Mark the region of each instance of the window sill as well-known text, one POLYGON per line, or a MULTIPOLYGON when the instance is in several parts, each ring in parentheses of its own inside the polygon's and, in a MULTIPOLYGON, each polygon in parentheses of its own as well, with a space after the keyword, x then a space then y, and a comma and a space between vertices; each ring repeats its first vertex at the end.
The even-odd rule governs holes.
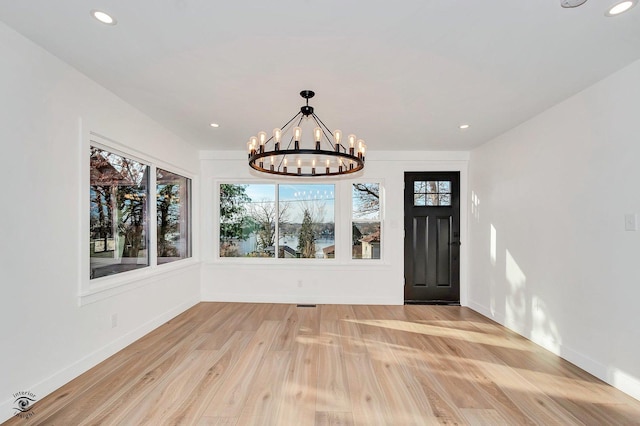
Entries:
POLYGON ((216 258, 216 259, 203 262, 205 266, 228 267, 238 267, 250 265, 253 267, 261 267, 275 269, 291 269, 297 267, 303 267, 307 269, 316 267, 321 270, 334 269, 341 269, 350 270, 362 268, 371 269, 383 269, 388 268, 391 264, 382 259, 352 259, 345 261, 341 261, 334 259, 285 259, 263 258, 216 258))
POLYGON ((199 261, 193 258, 188 258, 155 266, 151 266, 115 275, 98 278, 88 281, 84 281, 78 299, 79 306, 87 305, 150 284, 153 278, 157 278, 159 276, 174 275, 186 269, 199 265, 199 261))

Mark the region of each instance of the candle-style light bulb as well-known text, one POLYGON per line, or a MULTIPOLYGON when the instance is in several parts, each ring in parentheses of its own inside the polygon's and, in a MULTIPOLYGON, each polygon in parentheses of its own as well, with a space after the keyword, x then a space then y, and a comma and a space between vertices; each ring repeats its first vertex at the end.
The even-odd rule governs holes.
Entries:
POLYGON ((330 172, 330 159, 326 159, 326 171, 325 169, 326 174, 329 174, 330 172))
POLYGON ((300 127, 294 127, 293 130, 294 148, 295 150, 299 150, 300 148, 300 142, 302 130, 300 127))
POLYGON ((262 131, 260 133, 259 131, 257 138, 259 145, 259 147, 258 148, 260 153, 263 153, 264 151, 265 146, 264 146, 266 139, 266 132, 262 131))
POLYGON ((358 142, 357 143, 358 149, 357 156, 361 158, 362 157, 364 153, 363 149, 364 147, 364 140, 360 139, 356 141, 358 142))
POLYGON ((335 144, 340 144, 342 140, 342 131, 337 129, 333 132, 334 140, 335 144))
POLYGON ((282 130, 279 128, 275 128, 273 131, 273 137, 276 143, 280 143, 281 142, 282 134, 282 130))
POLYGON ((282 136, 282 130, 279 128, 275 128, 273 131, 273 139, 275 140, 274 147, 274 151, 279 151, 280 149, 280 144, 282 136))
POLYGON ((314 131, 315 148, 316 150, 320 150, 321 148, 321 141, 320 143, 322 136, 322 129, 319 127, 315 127, 313 133, 314 131))
POLYGON ((356 135, 352 134, 351 133, 348 137, 349 147, 349 154, 353 156, 354 154, 354 150, 355 150, 354 146, 356 142, 356 135))
POLYGON ((340 152, 340 148, 342 139, 342 134, 341 130, 336 130, 333 132, 334 144, 334 148, 335 152, 340 152))

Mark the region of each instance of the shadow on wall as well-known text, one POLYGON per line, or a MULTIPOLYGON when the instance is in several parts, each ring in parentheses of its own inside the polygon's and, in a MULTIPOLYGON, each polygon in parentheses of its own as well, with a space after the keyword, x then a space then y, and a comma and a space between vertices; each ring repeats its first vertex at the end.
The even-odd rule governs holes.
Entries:
MULTIPOLYGON (((543 297, 535 293, 535 288, 527 278, 526 272, 521 266, 516 257, 505 245, 505 240, 495 225, 491 223, 488 229, 488 247, 480 252, 480 256, 487 256, 490 265, 489 300, 489 311, 494 318, 501 319, 504 325, 529 339, 557 355, 561 355, 562 338, 548 306, 543 297)), ((478 225, 482 227, 480 212, 480 198, 476 192, 471 193, 471 210, 472 218, 478 225)))

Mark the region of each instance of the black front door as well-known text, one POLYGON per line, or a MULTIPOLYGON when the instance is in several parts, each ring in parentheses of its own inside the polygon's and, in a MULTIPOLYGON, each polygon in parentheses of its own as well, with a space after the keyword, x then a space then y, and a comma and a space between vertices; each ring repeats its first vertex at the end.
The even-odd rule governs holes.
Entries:
POLYGON ((405 302, 459 303, 460 297, 459 249, 460 243, 460 172, 406 172, 404 205, 405 219, 405 242, 404 246, 405 268, 405 302))

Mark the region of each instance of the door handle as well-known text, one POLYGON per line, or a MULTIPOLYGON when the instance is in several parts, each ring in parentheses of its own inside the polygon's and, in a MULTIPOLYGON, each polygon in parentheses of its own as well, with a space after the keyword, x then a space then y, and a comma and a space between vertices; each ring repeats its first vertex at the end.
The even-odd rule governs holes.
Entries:
POLYGON ((460 246, 461 244, 461 242, 459 241, 453 241, 455 242, 451 242, 449 245, 453 246, 455 245, 460 246))

